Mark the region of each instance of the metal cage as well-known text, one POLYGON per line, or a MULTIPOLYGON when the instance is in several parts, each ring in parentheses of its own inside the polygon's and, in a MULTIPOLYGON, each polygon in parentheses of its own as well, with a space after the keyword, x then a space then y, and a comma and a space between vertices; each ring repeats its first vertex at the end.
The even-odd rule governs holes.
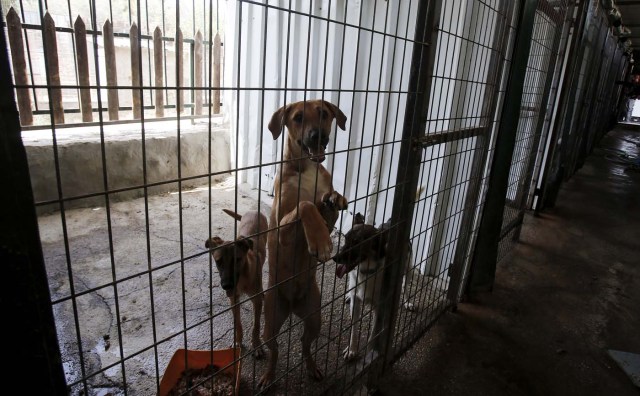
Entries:
MULTIPOLYGON (((206 352, 231 351, 232 356, 193 388, 236 371, 240 394, 350 394, 375 387, 383 374, 445 312, 452 309, 495 265, 517 240, 526 209, 543 207, 556 181, 573 172, 607 127, 601 112, 614 112, 620 92, 612 87, 627 65, 604 20, 590 2, 481 0, 386 1, 196 0, 183 2, 164 0, 41 0, 2 1, 4 27, 13 80, 8 93, 17 99, 21 125, 8 124, 7 130, 25 152, 32 193, 24 203, 35 207, 42 259, 29 268, 43 276, 37 294, 51 316, 44 334, 55 334, 57 343, 47 340, 50 367, 64 377, 63 394, 165 395, 163 384, 172 356, 188 369, 196 366, 181 350, 206 352), (218 264, 212 256, 229 246, 239 246, 239 223, 221 211, 225 208, 241 215, 253 209, 268 216, 278 209, 283 167, 301 160, 287 156, 290 129, 276 133, 268 125, 278 110, 299 101, 327 100, 346 115, 345 132, 333 124, 324 162, 335 191, 348 199, 330 230, 332 259, 305 261, 279 241, 290 225, 276 221, 248 236, 270 236, 277 253, 298 266, 292 279, 281 280, 267 261, 261 270, 263 289, 243 296, 224 291, 218 264), (312 309, 288 315, 275 337, 248 346, 255 302, 302 277, 317 281, 303 292, 312 309), (334 259, 342 251, 356 220, 376 228, 376 235, 386 237, 376 269, 340 279, 334 259), (258 386, 268 361, 254 356, 260 350, 268 350, 278 341, 279 359, 269 387, 258 386), (301 346, 306 324, 320 316, 321 326, 307 357, 301 346), (318 382, 307 377, 308 358, 313 360, 325 378, 318 382), (361 316, 352 317, 357 292, 375 296, 363 302, 361 316), (238 350, 240 328, 235 313, 244 327, 244 346, 238 350), (214 235, 227 244, 204 245, 214 235), (318 301, 307 295, 317 286, 318 301)), ((320 188, 320 172, 292 178, 297 194, 320 188)), ((266 314, 257 317, 262 330, 272 321, 266 314)))

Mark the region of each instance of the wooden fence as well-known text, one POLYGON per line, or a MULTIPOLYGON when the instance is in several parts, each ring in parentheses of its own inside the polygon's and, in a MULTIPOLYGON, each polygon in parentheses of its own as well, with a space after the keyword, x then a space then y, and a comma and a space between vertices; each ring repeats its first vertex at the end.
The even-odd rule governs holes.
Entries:
MULTIPOLYGON (((160 27, 156 27, 152 36, 141 36, 138 26, 134 22, 127 34, 118 34, 119 38, 129 36, 130 45, 131 73, 130 85, 118 85, 116 55, 113 26, 107 19, 101 31, 88 31, 82 18, 78 16, 72 29, 75 53, 77 86, 62 86, 60 80, 60 69, 58 55, 56 32, 65 30, 56 27, 52 16, 47 12, 44 16, 41 24, 44 55, 50 106, 46 112, 52 115, 52 122, 56 124, 65 124, 65 113, 81 111, 83 123, 94 122, 94 112, 99 111, 93 108, 91 89, 107 89, 108 120, 118 122, 121 112, 131 110, 133 119, 140 119, 144 110, 149 107, 143 105, 143 90, 151 87, 142 85, 141 44, 143 39, 153 41, 153 59, 155 100, 151 107, 155 109, 155 119, 165 118, 165 108, 176 108, 177 114, 185 111, 184 90, 192 91, 193 103, 188 104, 195 116, 203 115, 204 100, 204 45, 212 45, 212 65, 210 85, 212 92, 210 105, 212 114, 220 114, 220 80, 222 63, 221 58, 221 38, 217 32, 212 43, 203 41, 203 34, 198 29, 193 40, 184 40, 181 31, 178 27, 175 39, 164 37, 160 27), (106 85, 91 84, 89 63, 92 59, 87 49, 87 34, 103 36, 106 81, 106 85), (163 41, 175 41, 176 60, 175 64, 176 86, 167 87, 164 80, 163 41), (78 109, 64 110, 61 92, 63 88, 78 89, 78 109), (190 68, 192 75, 190 87, 184 87, 184 45, 187 41, 192 47, 190 68), (124 108, 120 106, 119 96, 125 88, 131 91, 132 99, 132 108, 124 108), (168 89, 176 89, 176 104, 172 107, 165 103, 164 91, 168 89)), ((18 14, 12 6, 6 16, 6 20, 20 120, 23 126, 33 125, 34 119, 31 97, 35 95, 35 90, 30 93, 30 88, 37 87, 29 79, 23 34, 27 27, 22 24, 18 14)))

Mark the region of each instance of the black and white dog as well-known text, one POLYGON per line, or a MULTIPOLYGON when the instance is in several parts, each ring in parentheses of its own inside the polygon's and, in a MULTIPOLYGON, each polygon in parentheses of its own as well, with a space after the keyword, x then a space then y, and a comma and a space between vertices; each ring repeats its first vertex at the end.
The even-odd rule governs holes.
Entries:
MULTIPOLYGON (((385 258, 390 254, 387 250, 389 235, 390 220, 382 224, 380 228, 365 223, 362 214, 356 213, 352 227, 345 235, 345 242, 333 259, 337 263, 336 274, 340 279, 348 273, 348 289, 346 297, 350 304, 350 309, 352 324, 349 344, 343 353, 345 360, 350 360, 356 357, 358 349, 359 333, 355 321, 363 317, 363 303, 371 307, 373 325, 369 337, 369 342, 381 331, 376 324, 379 306, 379 297, 381 292, 384 270, 385 258)), ((407 254, 402 261, 404 270, 403 284, 404 296, 403 306, 408 310, 415 310, 414 304, 408 301, 413 277, 411 243, 409 247, 407 254)))

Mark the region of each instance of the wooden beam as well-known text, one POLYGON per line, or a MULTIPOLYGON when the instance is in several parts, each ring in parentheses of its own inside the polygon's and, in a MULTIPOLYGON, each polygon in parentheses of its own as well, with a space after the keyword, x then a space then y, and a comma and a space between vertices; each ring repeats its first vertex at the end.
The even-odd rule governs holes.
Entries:
POLYGON ((140 119, 142 115, 142 97, 140 88, 141 84, 140 52, 139 31, 135 21, 130 28, 131 74, 132 95, 133 117, 135 119, 140 119))
POLYGON ((153 37, 154 47, 154 66, 155 84, 156 88, 155 92, 156 96, 155 99, 156 117, 164 117, 164 97, 163 66, 163 55, 162 32, 160 28, 156 27, 153 37))
MULTIPOLYGON (((117 67, 114 41, 113 28, 111 22, 107 19, 103 26, 103 37, 105 57, 106 71, 107 87, 117 87, 117 67)), ((119 98, 118 90, 115 88, 108 88, 107 92, 109 120, 115 121, 119 119, 119 98)))
MULTIPOLYGON (((80 16, 78 16, 74 24, 74 33, 76 44, 76 49, 79 85, 87 87, 90 85, 87 44, 86 35, 86 26, 80 16)), ((80 104, 83 122, 93 122, 91 93, 89 88, 80 88, 80 104)))
POLYGON ((200 30, 198 30, 195 37, 194 52, 194 87, 196 88, 195 93, 195 110, 194 108, 195 115, 202 115, 203 97, 203 92, 201 88, 203 87, 203 77, 202 73, 203 65, 203 38, 200 30))
POLYGON ((50 100, 53 112, 52 116, 54 124, 64 124, 64 111, 62 101, 61 89, 56 87, 61 85, 60 80, 59 61, 57 51, 57 41, 54 21, 49 12, 44 15, 43 26, 44 52, 48 62, 48 70, 45 70, 49 76, 50 92, 50 100))
MULTIPOLYGON (((11 50, 11 54, 15 84, 25 86, 28 84, 28 80, 26 62, 22 33, 22 27, 20 18, 14 8, 11 7, 6 17, 8 33, 8 38, 11 50)), ((16 88, 17 100, 21 125, 33 125, 33 116, 28 88, 16 88)))

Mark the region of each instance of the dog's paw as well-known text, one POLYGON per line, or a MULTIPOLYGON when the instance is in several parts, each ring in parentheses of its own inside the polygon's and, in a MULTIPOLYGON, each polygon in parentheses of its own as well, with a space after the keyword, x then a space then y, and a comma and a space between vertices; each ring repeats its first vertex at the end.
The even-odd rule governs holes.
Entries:
POLYGON ((312 359, 308 359, 307 362, 307 375, 314 380, 319 381, 320 381, 325 377, 312 359))
POLYGON ((261 346, 256 346, 252 352, 253 357, 256 359, 262 359, 265 357, 265 353, 263 347, 261 346))
POLYGON ((271 386, 272 383, 274 378, 274 373, 270 371, 266 371, 262 376, 258 382, 257 386, 259 390, 264 391, 271 386))
POLYGON ((357 352, 349 347, 347 347, 343 352, 343 356, 344 360, 348 362, 353 360, 356 358, 357 354, 357 352))
POLYGON ((412 312, 417 311, 417 307, 414 303, 409 301, 405 301, 403 304, 403 307, 407 310, 412 312))
POLYGON ((322 202, 329 206, 335 210, 345 210, 348 206, 348 202, 346 198, 340 194, 335 191, 330 191, 332 192, 325 193, 322 198, 322 202))
POLYGON ((332 255, 333 244, 330 237, 329 232, 325 229, 323 230, 319 230, 308 242, 308 250, 311 255, 317 258, 322 262, 328 261, 332 255))

